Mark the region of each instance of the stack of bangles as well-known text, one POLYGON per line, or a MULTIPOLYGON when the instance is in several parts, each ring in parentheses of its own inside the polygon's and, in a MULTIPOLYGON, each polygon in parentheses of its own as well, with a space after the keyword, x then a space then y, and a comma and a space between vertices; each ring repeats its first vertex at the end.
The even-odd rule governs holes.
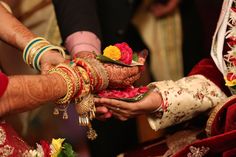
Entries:
MULTIPOLYGON (((89 127, 87 134, 87 138, 94 140, 97 136, 96 132, 92 128, 90 121, 95 118, 95 112, 96 110, 93 98, 93 93, 97 91, 102 90, 108 87, 109 81, 108 76, 106 70, 100 61, 93 58, 82 59, 80 58, 76 58, 67 63, 63 63, 59 64, 55 67, 49 70, 48 73, 49 74, 55 73, 59 75, 65 80, 67 88, 67 92, 64 97, 61 98, 56 101, 56 106, 53 113, 57 115, 61 112, 63 112, 63 119, 67 119, 68 117, 67 109, 69 104, 74 101, 75 107, 78 114, 79 123, 80 125, 89 127)), ((40 64, 40 60, 43 54, 47 51, 52 50, 56 50, 61 53, 65 59, 65 54, 64 50, 60 47, 51 45, 48 41, 41 37, 37 37, 30 41, 25 48, 23 54, 23 58, 26 63, 35 69, 41 71, 40 64)))
POLYGON ((63 97, 56 101, 57 106, 54 111, 54 114, 59 114, 59 111, 63 112, 63 118, 66 119, 68 118, 67 112, 67 108, 70 102, 74 102, 76 110, 78 114, 79 123, 80 125, 89 127, 87 134, 87 138, 94 140, 97 136, 96 132, 92 128, 90 121, 95 118, 95 112, 96 110, 93 98, 93 93, 100 90, 107 88, 109 82, 108 77, 106 70, 103 66, 102 63, 95 59, 85 59, 77 58, 67 63, 62 63, 53 68, 48 72, 49 74, 56 73, 60 75, 65 80, 67 87, 67 94, 63 97))
POLYGON ((52 45, 45 39, 41 37, 37 37, 37 38, 32 39, 26 46, 24 49, 23 54, 23 59, 25 62, 25 63, 29 65, 33 68, 39 71, 41 70, 40 64, 40 60, 44 53, 50 50, 55 50, 59 52, 65 59, 65 52, 61 47, 52 45))

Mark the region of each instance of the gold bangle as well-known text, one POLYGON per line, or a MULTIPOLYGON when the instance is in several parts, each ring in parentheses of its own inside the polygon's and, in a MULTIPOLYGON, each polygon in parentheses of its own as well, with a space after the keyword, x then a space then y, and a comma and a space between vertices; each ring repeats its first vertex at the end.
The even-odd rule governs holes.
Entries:
POLYGON ((56 73, 63 77, 64 81, 65 80, 67 87, 67 91, 66 95, 62 98, 58 99, 56 102, 56 104, 65 104, 69 103, 73 95, 73 83, 71 79, 66 72, 59 68, 53 68, 48 71, 49 74, 56 73))
POLYGON ((69 64, 62 63, 56 66, 58 68, 63 68, 67 70, 70 74, 71 76, 71 80, 73 78, 74 81, 73 82, 75 88, 73 92, 73 97, 78 91, 79 90, 80 90, 79 84, 80 80, 80 77, 78 77, 75 71, 69 64))
POLYGON ((86 61, 90 63, 95 70, 96 68, 96 70, 99 74, 97 75, 100 75, 102 80, 102 84, 100 86, 97 90, 99 91, 100 90, 106 89, 108 87, 109 83, 109 79, 108 74, 106 70, 102 64, 101 62, 96 59, 91 58, 87 58, 86 61))
POLYGON ((49 42, 45 41, 40 41, 34 45, 33 46, 33 47, 29 49, 29 54, 27 55, 26 62, 27 64, 33 67, 33 64, 32 66, 33 62, 33 59, 36 54, 37 54, 38 50, 45 46, 49 45, 49 42))
POLYGON ((83 82, 84 82, 82 91, 79 97, 76 101, 78 102, 82 100, 84 96, 88 95, 90 91, 90 82, 89 77, 86 71, 81 67, 77 66, 76 68, 80 74, 82 78, 81 78, 83 82))

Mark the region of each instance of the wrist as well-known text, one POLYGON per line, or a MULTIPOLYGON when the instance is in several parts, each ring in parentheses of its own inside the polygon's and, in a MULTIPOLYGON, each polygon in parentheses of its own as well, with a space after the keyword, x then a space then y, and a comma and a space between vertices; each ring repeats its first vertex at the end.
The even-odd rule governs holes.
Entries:
POLYGON ((63 77, 59 74, 55 73, 51 73, 53 74, 50 74, 47 76, 51 78, 51 80, 58 80, 56 81, 57 83, 56 85, 57 89, 61 89, 59 90, 55 90, 57 91, 53 93, 55 93, 55 99, 58 99, 66 95, 67 91, 67 84, 63 77))
POLYGON ((78 31, 80 32, 76 32, 67 37, 66 41, 65 42, 65 46, 68 51, 69 51, 72 56, 79 52, 84 51, 88 51, 93 52, 100 53, 101 49, 101 43, 99 39, 94 33, 86 31, 78 31))

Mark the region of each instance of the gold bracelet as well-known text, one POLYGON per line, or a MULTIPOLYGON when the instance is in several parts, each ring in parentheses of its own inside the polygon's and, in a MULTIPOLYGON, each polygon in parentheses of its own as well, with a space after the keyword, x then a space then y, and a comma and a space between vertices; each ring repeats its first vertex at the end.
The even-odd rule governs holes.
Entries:
POLYGON ((33 60, 39 49, 41 49, 41 48, 46 46, 49 45, 49 42, 48 42, 44 40, 45 41, 40 41, 34 45, 33 46, 33 47, 29 49, 29 55, 28 53, 26 60, 27 58, 26 63, 32 67, 33 67, 32 63, 33 65, 33 60))
POLYGON ((70 103, 70 101, 73 95, 73 84, 72 80, 68 75, 66 72, 59 68, 53 68, 48 71, 49 74, 56 73, 63 77, 63 78, 65 81, 67 85, 67 91, 66 95, 62 98, 58 99, 56 102, 56 104, 65 104, 70 103))
POLYGON ((91 92, 90 87, 90 80, 88 75, 86 71, 81 67, 77 66, 76 69, 80 74, 82 78, 81 78, 84 84, 83 83, 83 88, 81 93, 79 97, 77 99, 76 97, 76 102, 80 102, 83 98, 83 97, 87 95, 91 92))
POLYGON ((97 69, 95 70, 99 73, 97 74, 100 75, 102 80, 102 84, 100 86, 97 90, 99 91, 100 90, 106 89, 108 87, 109 83, 109 79, 108 74, 106 70, 100 61, 96 59, 92 58, 87 58, 86 61, 90 63, 94 69, 97 69))
POLYGON ((75 96, 75 95, 80 89, 79 85, 80 81, 81 78, 77 76, 79 75, 76 74, 75 68, 74 70, 73 67, 72 67, 68 64, 62 63, 60 64, 55 67, 60 68, 61 68, 69 72, 70 74, 68 75, 71 75, 71 79, 73 79, 73 84, 74 84, 73 88, 74 86, 73 97, 75 96))

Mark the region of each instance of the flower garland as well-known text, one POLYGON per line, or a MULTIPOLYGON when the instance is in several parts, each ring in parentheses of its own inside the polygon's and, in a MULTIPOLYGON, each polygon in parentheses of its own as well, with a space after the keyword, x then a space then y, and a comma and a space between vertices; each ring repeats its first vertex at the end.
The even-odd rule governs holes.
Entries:
POLYGON ((236 10, 235 6, 236 2, 234 0, 233 5, 232 9, 231 7, 229 18, 228 25, 228 30, 226 33, 227 44, 229 48, 226 55, 224 55, 224 58, 226 62, 227 68, 227 72, 225 77, 224 75, 224 78, 226 82, 226 87, 227 85, 230 89, 232 93, 232 94, 236 94, 236 10))
POLYGON ((52 139, 52 141, 50 145, 47 141, 42 140, 41 139, 40 144, 36 144, 37 146, 37 148, 24 152, 23 157, 75 157, 75 154, 73 150, 71 145, 68 143, 64 142, 65 139, 63 138, 60 138, 56 139, 52 139))

